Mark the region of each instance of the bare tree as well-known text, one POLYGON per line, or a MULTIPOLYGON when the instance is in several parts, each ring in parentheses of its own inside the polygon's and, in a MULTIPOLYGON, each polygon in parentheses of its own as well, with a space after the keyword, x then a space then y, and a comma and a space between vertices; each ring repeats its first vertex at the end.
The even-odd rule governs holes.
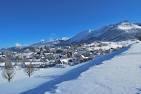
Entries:
POLYGON ((15 74, 15 72, 14 68, 11 62, 5 62, 5 65, 3 70, 2 73, 3 78, 7 79, 8 81, 9 83, 14 76, 15 74))
POLYGON ((30 64, 26 65, 25 70, 24 70, 29 77, 32 77, 30 76, 34 73, 35 69, 33 66, 33 65, 30 61, 30 64))

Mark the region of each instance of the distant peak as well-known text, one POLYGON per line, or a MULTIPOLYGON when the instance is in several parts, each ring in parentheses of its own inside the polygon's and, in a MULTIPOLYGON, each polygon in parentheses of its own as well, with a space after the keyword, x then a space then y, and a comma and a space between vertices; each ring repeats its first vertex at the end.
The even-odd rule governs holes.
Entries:
POLYGON ((137 29, 141 29, 141 26, 138 25, 130 22, 128 21, 124 21, 119 23, 117 28, 122 30, 126 30, 137 29))

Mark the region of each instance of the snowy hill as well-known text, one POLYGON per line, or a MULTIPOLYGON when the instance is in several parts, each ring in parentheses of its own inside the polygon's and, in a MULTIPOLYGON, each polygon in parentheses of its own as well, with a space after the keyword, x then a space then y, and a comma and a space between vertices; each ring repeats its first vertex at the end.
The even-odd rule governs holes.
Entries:
MULTIPOLYGON (((102 33, 97 32, 94 30, 88 29, 90 30, 84 31, 83 31, 79 33, 75 36, 69 39, 68 42, 72 43, 73 42, 77 43, 80 42, 86 42, 86 40, 93 38, 93 40, 94 40, 98 39, 96 37, 100 35, 102 33)), ((91 39, 91 41, 92 41, 92 40, 91 39)))
POLYGON ((140 39, 141 37, 141 27, 140 25, 135 23, 131 23, 127 21, 124 21, 119 23, 106 26, 98 30, 93 30, 89 29, 91 30, 81 32, 67 41, 67 42, 72 43, 88 42, 99 41, 121 41, 133 39, 140 39))
POLYGON ((0 93, 5 94, 140 94, 141 82, 141 67, 140 69, 141 63, 141 49, 140 51, 141 46, 141 42, 134 44, 129 48, 125 48, 109 54, 102 56, 98 57, 95 59, 89 62, 83 63, 75 66, 63 68, 52 68, 42 69, 38 71, 30 78, 26 77, 24 71, 20 69, 16 69, 17 71, 16 75, 12 82, 10 83, 0 77, 0 93))
MULTIPOLYGON (((95 63, 96 66, 93 66, 86 71, 82 73, 81 74, 78 78, 74 80, 66 81, 56 85, 55 94, 140 94, 141 82, 141 67, 140 69, 141 63, 141 52, 140 47, 141 49, 141 43, 137 44, 135 44, 130 48, 126 51, 122 53, 115 53, 119 55, 114 56, 114 54, 112 54, 109 56, 105 56, 90 63, 88 64, 95 63), (102 59, 104 60, 100 66, 99 64, 102 60, 102 59), (113 55, 113 58, 109 58, 112 57, 113 55)), ((46 92, 45 94, 51 94, 50 92, 46 92)))

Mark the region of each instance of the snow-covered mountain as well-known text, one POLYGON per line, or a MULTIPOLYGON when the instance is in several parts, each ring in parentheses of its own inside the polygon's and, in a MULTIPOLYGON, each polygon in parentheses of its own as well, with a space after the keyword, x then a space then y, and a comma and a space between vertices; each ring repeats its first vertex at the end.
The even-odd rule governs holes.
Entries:
POLYGON ((69 39, 68 41, 71 42, 77 42, 75 43, 80 42, 81 42, 91 38, 95 38, 93 37, 97 38, 96 37, 100 35, 98 34, 102 34, 101 33, 94 31, 96 30, 88 29, 90 30, 83 31, 79 33, 75 36, 69 39))
POLYGON ((61 44, 66 40, 55 40, 53 41, 41 41, 28 46, 19 47, 15 47, 5 48, 0 49, 0 52, 4 52, 8 51, 13 52, 23 52, 27 50, 27 49, 32 51, 37 48, 46 46, 47 47, 55 47, 59 45, 63 45, 61 44))
POLYGON ((128 22, 129 21, 125 21, 115 24, 109 25, 97 30, 93 30, 89 29, 89 30, 78 33, 77 35, 68 40, 67 41, 67 42, 72 43, 90 42, 98 40, 99 41, 120 41, 132 39, 141 39, 141 28, 140 24, 128 22))
POLYGON ((31 46, 34 47, 46 46, 50 46, 48 47, 54 46, 61 43, 65 41, 66 40, 56 40, 52 41, 43 41, 32 44, 31 46))
POLYGON ((18 51, 18 52, 22 50, 28 48, 34 48, 44 46, 52 47, 53 46, 61 46, 77 44, 82 43, 90 43, 96 41, 123 41, 128 40, 137 39, 141 40, 141 24, 139 23, 133 23, 126 21, 125 21, 115 24, 105 26, 97 30, 91 29, 83 31, 79 33, 73 37, 67 40, 61 40, 47 41, 43 41, 35 43, 26 47, 22 47, 22 49, 21 48, 13 47, 5 49, 1 49, 1 51, 18 51))

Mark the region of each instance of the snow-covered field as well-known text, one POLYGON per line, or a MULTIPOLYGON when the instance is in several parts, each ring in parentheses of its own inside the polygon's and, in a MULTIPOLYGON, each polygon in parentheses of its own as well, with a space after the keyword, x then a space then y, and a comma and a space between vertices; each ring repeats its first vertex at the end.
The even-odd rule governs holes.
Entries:
MULTIPOLYGON (((139 88, 141 88, 141 67, 140 69, 141 63, 141 43, 137 44, 135 44, 129 48, 130 49, 126 51, 121 54, 120 54, 109 60, 104 61, 103 64, 91 67, 90 69, 82 73, 81 74, 77 79, 65 82, 62 83, 57 85, 58 88, 55 91, 57 92, 54 94, 135 94, 139 93, 139 88)), ((48 93, 49 92, 45 93, 48 94, 48 93)))
POLYGON ((122 49, 118 51, 108 55, 98 57, 93 61, 88 62, 74 66, 63 68, 53 68, 41 69, 35 72, 34 73, 31 77, 31 78, 28 77, 23 70, 15 69, 17 70, 13 80, 10 83, 8 82, 0 76, 0 94, 135 94, 139 93, 139 90, 141 87, 141 41, 140 43, 134 44, 129 48, 122 49))

